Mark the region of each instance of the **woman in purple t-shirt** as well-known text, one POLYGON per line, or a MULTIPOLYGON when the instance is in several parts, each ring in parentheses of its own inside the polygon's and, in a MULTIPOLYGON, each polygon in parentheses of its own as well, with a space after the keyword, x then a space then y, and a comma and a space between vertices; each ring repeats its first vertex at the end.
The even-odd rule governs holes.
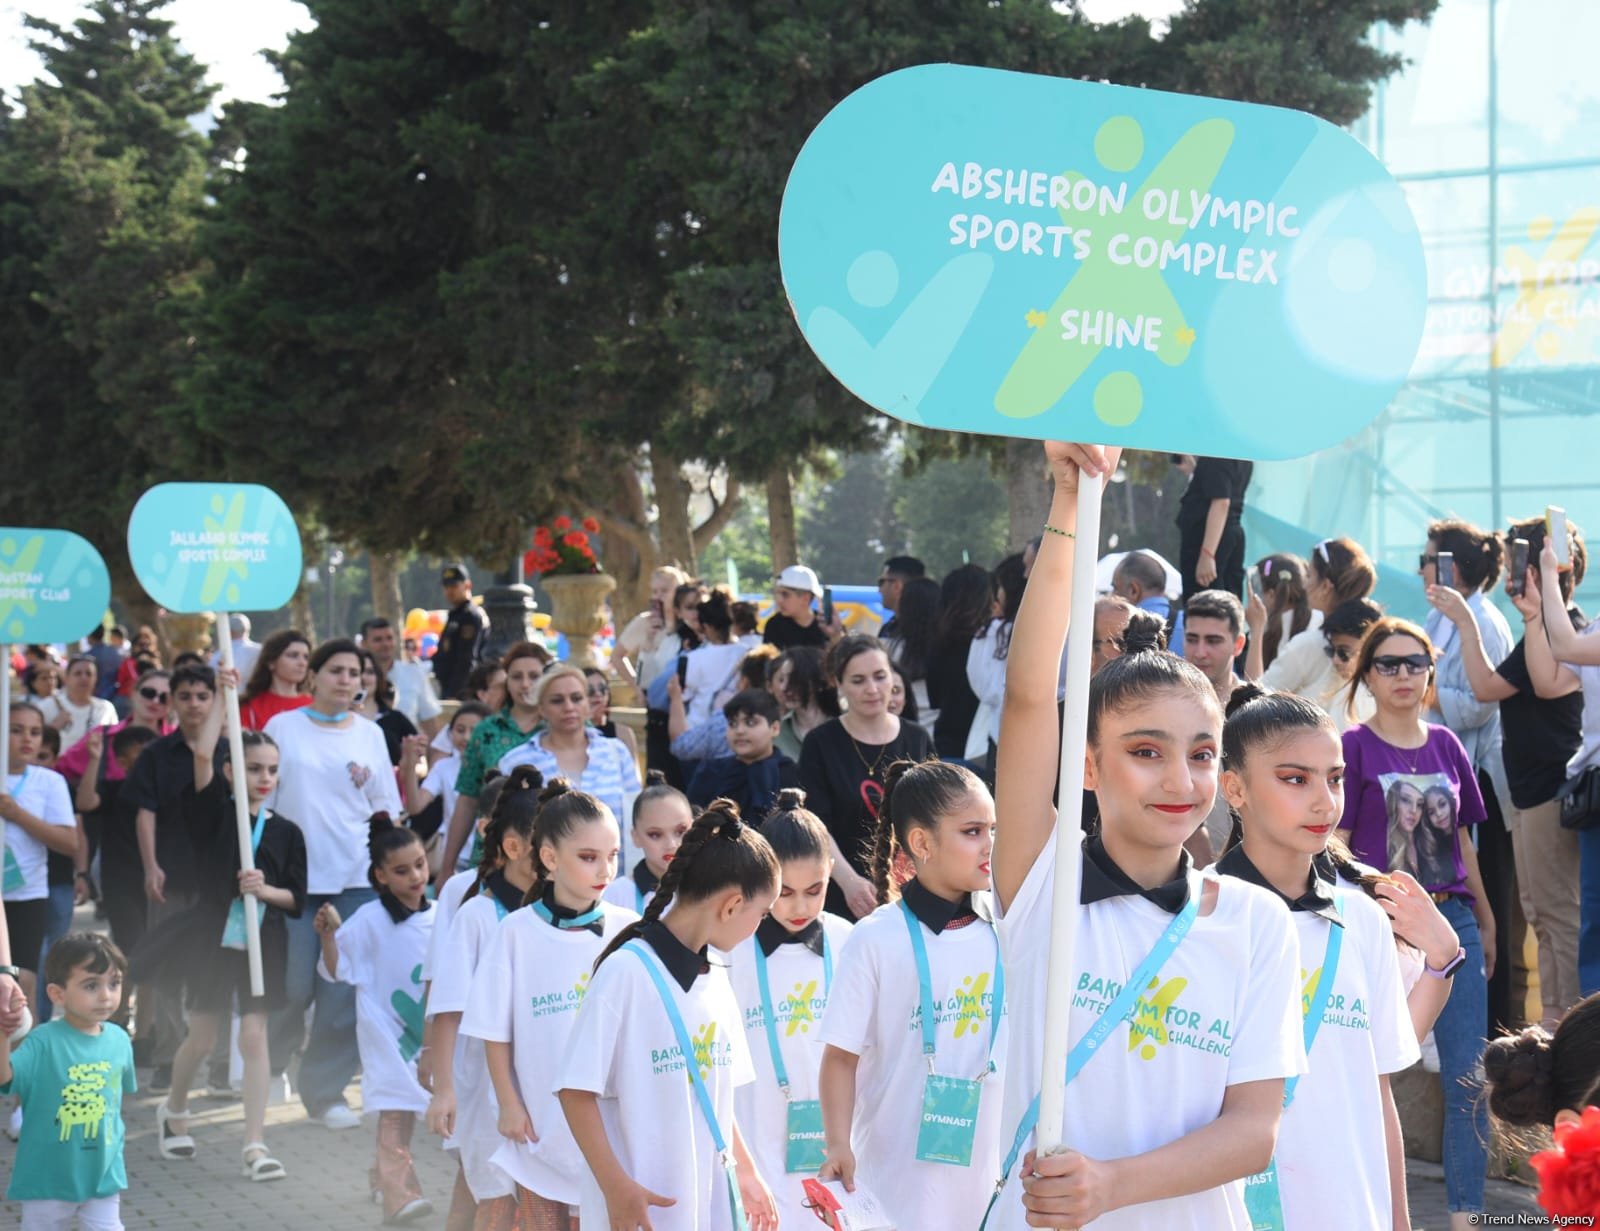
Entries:
POLYGON ((1455 971, 1449 998, 1434 1027, 1445 1106, 1443 1154, 1449 1207, 1453 1216, 1482 1212, 1486 1163, 1487 1119, 1478 1096, 1476 1073, 1485 1047, 1488 963, 1493 961, 1495 924, 1481 880, 1475 847, 1463 828, 1484 821, 1486 813, 1475 772, 1460 740, 1448 729, 1421 719, 1433 694, 1435 650, 1425 632, 1416 624, 1390 617, 1373 624, 1362 642, 1350 688, 1351 697, 1364 684, 1377 704, 1372 718, 1347 730, 1342 737, 1346 764, 1344 813, 1339 826, 1358 859, 1386 871, 1407 871, 1426 887, 1459 936, 1466 960, 1455 971))

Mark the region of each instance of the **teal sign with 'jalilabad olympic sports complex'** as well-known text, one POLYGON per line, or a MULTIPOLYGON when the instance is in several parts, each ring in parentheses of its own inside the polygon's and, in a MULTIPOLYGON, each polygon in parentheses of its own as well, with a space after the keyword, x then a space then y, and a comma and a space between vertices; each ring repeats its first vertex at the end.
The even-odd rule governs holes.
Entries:
POLYGON ((781 210, 779 245, 785 287, 805 338, 835 376, 862 399, 898 418, 936 428, 1256 458, 1297 456, 1346 438, 1376 417, 1408 373, 1424 325, 1426 278, 1420 238, 1401 191, 1379 162, 1350 135, 1304 112, 955 65, 930 65, 890 73, 849 95, 817 126, 794 163, 781 210))
POLYGON ((257 484, 167 483, 148 489, 134 508, 128 527, 128 551, 137 579, 153 600, 173 611, 191 613, 212 611, 273 610, 290 600, 299 582, 302 558, 299 533, 290 510, 276 493, 257 484))
POLYGON ((0 527, 0 642, 12 644, 75 642, 103 621, 110 595, 109 575, 103 559, 92 545, 75 533, 59 529, 0 527))

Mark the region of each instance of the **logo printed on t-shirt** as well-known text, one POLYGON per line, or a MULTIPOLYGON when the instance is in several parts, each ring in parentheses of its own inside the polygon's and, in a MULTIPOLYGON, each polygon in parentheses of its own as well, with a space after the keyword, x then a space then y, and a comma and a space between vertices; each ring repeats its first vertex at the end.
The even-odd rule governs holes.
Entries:
MULTIPOLYGON (((1331 990, 1322 1017, 1322 1025, 1333 1025, 1360 1031, 1370 1031, 1370 1018, 1363 999, 1358 996, 1347 999, 1343 994, 1331 990)), ((1302 1017, 1308 1015, 1324 969, 1319 966, 1316 970, 1308 973, 1302 967, 1302 1017)))
MULTIPOLYGON (((710 1020, 691 1032, 691 1045, 702 1080, 708 1080, 714 1068, 729 1068, 733 1063, 733 1049, 731 1041, 717 1038, 717 1023, 710 1020)), ((651 1049, 652 1073, 656 1075, 684 1070, 684 1062, 680 1047, 674 1046, 651 1049)))
POLYGON ((364 789, 371 776, 371 771, 365 766, 350 760, 347 764, 347 770, 354 786, 359 790, 364 789))
MULTIPOLYGON (((784 1028, 785 1037, 792 1037, 796 1034, 808 1034, 811 1027, 817 1023, 827 1004, 826 996, 820 995, 818 980, 795 981, 790 993, 773 1007, 775 1024, 784 1028)), ((744 1025, 747 1032, 766 1028, 763 1007, 757 1001, 744 1009, 744 1025)))
MULTIPOLYGON (((952 1037, 957 1039, 973 1037, 981 1033, 991 1019, 993 1008, 993 995, 990 989, 992 973, 986 970, 963 978, 959 986, 950 996, 933 1001, 936 1027, 949 1023, 953 1024, 952 1037)), ((921 1031, 921 1010, 919 1005, 913 1005, 908 1016, 908 1029, 915 1034, 921 1031)))
MULTIPOLYGON (((418 1053, 422 1046, 424 1031, 424 1003, 420 992, 415 998, 407 995, 405 989, 396 989, 391 996, 391 1004, 403 1022, 403 1029, 398 1041, 403 1060, 409 1063, 418 1053)), ((420 990, 422 967, 418 964, 411 973, 411 983, 420 990)))
MULTIPOLYGON (((1180 999, 1189 986, 1188 978, 1176 976, 1163 982, 1158 977, 1153 979, 1136 1001, 1128 1020, 1129 1032, 1127 1051, 1151 1062, 1167 1047, 1174 1046, 1202 1053, 1227 1057, 1232 1053, 1231 1019, 1214 1017, 1207 1026, 1202 1011, 1180 1005, 1180 999)), ((1080 975, 1072 1005, 1094 1014, 1103 1013, 1123 988, 1121 983, 1086 971, 1080 975)))
POLYGON ((84 1140, 98 1138, 101 1126, 108 1113, 108 1107, 104 1092, 112 1073, 111 1061, 102 1060, 71 1065, 68 1069, 69 1083, 61 1091, 61 1102, 55 1117, 60 1128, 59 1141, 67 1141, 74 1127, 82 1128, 84 1140))
POLYGON ((580 974, 570 989, 538 994, 530 998, 531 1017, 538 1018, 576 1011, 588 990, 591 974, 586 971, 580 974))

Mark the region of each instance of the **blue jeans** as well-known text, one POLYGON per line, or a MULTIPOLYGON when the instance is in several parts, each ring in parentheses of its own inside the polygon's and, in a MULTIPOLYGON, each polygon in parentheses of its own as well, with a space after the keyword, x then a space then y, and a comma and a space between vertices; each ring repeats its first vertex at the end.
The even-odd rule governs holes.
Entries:
POLYGON ((1583 997, 1600 991, 1600 827, 1579 831, 1580 851, 1580 927, 1578 957, 1580 990, 1583 997))
POLYGON ((287 919, 286 1006, 272 1016, 268 1027, 272 1069, 281 1072, 294 1052, 304 1044, 299 1073, 299 1093, 309 1115, 318 1116, 343 1100, 343 1090, 361 1067, 356 1034, 356 990, 348 984, 331 982, 318 975, 316 967, 322 948, 313 921, 322 904, 331 903, 345 921, 361 906, 376 899, 376 891, 364 888, 350 888, 334 895, 308 894, 300 917, 287 919), (304 1030, 304 1011, 314 1003, 315 1010, 308 1040, 304 1030))
MULTIPOLYGON (((37 969, 41 973, 45 968, 44 961, 51 947, 71 930, 75 905, 74 898, 74 884, 48 886, 49 915, 37 969)), ((46 996, 41 995, 36 998, 40 1022, 48 1021, 53 1015, 53 1005, 46 996)))
POLYGON ((1443 1158, 1449 1211, 1477 1213, 1483 1212, 1487 1153, 1488 1127, 1486 1103, 1481 1098, 1481 1063, 1486 1043, 1488 992, 1480 930, 1467 901, 1454 896, 1439 907, 1455 930, 1468 958, 1454 977, 1450 996, 1433 1030, 1439 1055, 1444 1106, 1443 1158))

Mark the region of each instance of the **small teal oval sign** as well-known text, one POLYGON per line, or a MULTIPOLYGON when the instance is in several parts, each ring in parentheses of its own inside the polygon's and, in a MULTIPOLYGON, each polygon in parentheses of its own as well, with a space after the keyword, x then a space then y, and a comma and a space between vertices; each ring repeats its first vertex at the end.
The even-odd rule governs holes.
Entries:
POLYGON ((110 597, 110 578, 102 557, 88 541, 73 532, 56 529, 0 527, 0 643, 48 643, 77 641, 103 620, 110 597))
POLYGON ((247 484, 168 483, 147 490, 133 509, 128 528, 128 551, 137 578, 152 599, 172 611, 190 613, 220 610, 272 610, 286 604, 296 590, 301 572, 301 538, 290 510, 278 495, 264 486, 247 484))
POLYGON ((1378 161, 1350 135, 1308 114, 1283 109, 955 65, 931 65, 896 71, 850 94, 814 130, 793 167, 782 205, 778 243, 784 282, 802 332, 825 365, 862 400, 903 420, 943 429, 1266 459, 1297 456, 1340 441, 1362 428, 1387 404, 1409 371, 1424 326, 1426 279, 1421 241, 1400 189, 1378 161))

